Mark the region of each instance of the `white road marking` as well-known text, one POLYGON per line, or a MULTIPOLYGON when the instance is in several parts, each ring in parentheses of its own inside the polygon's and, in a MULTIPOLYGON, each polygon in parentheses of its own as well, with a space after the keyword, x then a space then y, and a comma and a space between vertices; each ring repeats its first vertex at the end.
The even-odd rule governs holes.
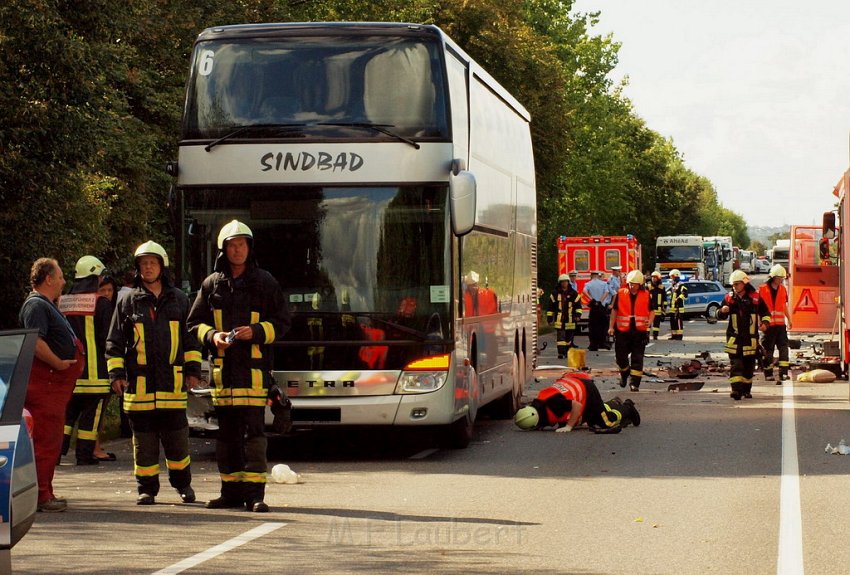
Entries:
POLYGON ((794 391, 793 382, 789 380, 783 388, 782 447, 779 530, 777 570, 777 575, 804 575, 804 566, 802 544, 802 526, 795 414, 794 409, 794 391))
POLYGON ((285 523, 272 523, 264 523, 240 535, 168 567, 154 573, 153 575, 174 575, 196 566, 206 561, 278 529, 288 524, 285 523))
POLYGON ((430 448, 419 452, 409 457, 409 459, 414 460, 423 459, 428 457, 434 453, 438 452, 440 450, 437 448, 430 448))

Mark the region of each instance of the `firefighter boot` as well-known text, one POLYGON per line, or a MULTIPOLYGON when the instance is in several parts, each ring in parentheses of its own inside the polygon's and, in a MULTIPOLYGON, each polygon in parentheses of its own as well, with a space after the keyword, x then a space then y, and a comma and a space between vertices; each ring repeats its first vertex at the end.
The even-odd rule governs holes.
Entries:
POLYGON ((633 401, 630 399, 626 399, 623 403, 622 411, 624 424, 627 421, 636 427, 640 425, 641 421, 640 416, 633 401))
POLYGON ((732 391, 731 390, 730 396, 732 399, 737 401, 741 400, 743 394, 742 393, 741 384, 737 382, 731 383, 731 387, 732 391))
POLYGON ((751 387, 752 389, 752 384, 750 383, 745 383, 741 384, 741 389, 742 397, 745 398, 752 398, 751 387))
POLYGON ((186 486, 186 487, 178 489, 179 494, 183 503, 194 503, 196 500, 196 494, 191 486, 186 486))

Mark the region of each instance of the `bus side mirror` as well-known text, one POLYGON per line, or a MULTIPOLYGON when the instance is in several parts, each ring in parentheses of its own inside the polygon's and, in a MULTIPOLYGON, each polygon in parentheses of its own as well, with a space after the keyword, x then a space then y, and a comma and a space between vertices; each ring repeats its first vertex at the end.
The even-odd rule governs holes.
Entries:
POLYGON ((450 211, 452 231, 456 236, 462 236, 470 232, 475 224, 477 190, 475 177, 470 171, 460 170, 450 176, 449 189, 450 211))
POLYGON ((835 237, 836 230, 835 219, 835 214, 832 212, 827 212, 823 214, 822 234, 824 238, 831 239, 835 237))

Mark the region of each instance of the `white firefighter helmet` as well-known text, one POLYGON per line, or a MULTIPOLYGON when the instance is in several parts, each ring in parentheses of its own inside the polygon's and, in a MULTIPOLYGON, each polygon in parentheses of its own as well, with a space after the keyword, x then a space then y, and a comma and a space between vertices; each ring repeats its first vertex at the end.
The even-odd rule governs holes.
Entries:
POLYGON ((245 237, 253 240, 253 234, 251 229, 245 224, 235 219, 223 226, 218 235, 217 245, 219 250, 224 250, 224 243, 228 240, 237 237, 245 237))
POLYGON ((669 272, 669 276, 672 278, 674 277, 678 278, 681 276, 681 272, 677 269, 674 269, 669 272))
POLYGON ((730 276, 730 283, 743 282, 748 281, 748 275, 742 270, 739 269, 732 272, 730 276))
POLYGON ((79 279, 91 276, 100 276, 105 270, 105 266, 97 257, 90 255, 85 255, 77 261, 75 269, 75 279, 79 279))
POLYGON ((564 273, 565 274, 560 274, 558 278, 558 283, 560 283, 564 281, 569 281, 569 275, 564 273))
POLYGON ((661 278, 662 276, 661 272, 656 270, 651 273, 651 277, 654 278, 661 278))
POLYGON ((784 267, 780 264, 776 264, 772 266, 769 272, 769 277, 773 278, 774 277, 787 278, 787 273, 784 267))
POLYGON ((142 256, 147 255, 151 255, 159 257, 164 268, 169 266, 169 261, 168 256, 164 248, 158 243, 149 240, 140 245, 136 250, 134 254, 134 258, 138 266, 138 259, 142 256))
POLYGON ((627 274, 626 281, 630 284, 634 283, 639 284, 643 284, 645 280, 643 273, 639 270, 632 270, 627 274))
POLYGON ((535 407, 527 406, 518 410, 515 415, 514 422, 520 428, 526 430, 535 428, 539 422, 539 415, 535 407))

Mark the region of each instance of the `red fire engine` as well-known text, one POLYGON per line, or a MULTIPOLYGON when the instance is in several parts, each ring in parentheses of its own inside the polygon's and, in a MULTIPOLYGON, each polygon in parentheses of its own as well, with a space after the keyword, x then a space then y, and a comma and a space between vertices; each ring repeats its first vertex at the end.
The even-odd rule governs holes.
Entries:
POLYGON ((635 269, 642 270, 642 257, 641 246, 636 237, 632 235, 618 236, 560 237, 557 242, 558 252, 558 266, 559 274, 568 273, 575 270, 578 274, 577 281, 578 291, 581 292, 584 286, 590 279, 590 271, 601 271, 608 275, 612 272, 612 266, 620 266, 624 277, 630 271, 635 269))
MULTIPOLYGON (((625 284, 625 276, 629 271, 642 268, 641 245, 633 235, 624 236, 605 236, 571 237, 561 236, 557 241, 559 274, 577 271, 577 290, 580 294, 590 278, 591 271, 601 271, 610 276, 613 266, 621 266, 622 280, 625 284)), ((585 308, 579 321, 578 332, 587 325, 588 313, 586 297, 581 299, 585 308)))

